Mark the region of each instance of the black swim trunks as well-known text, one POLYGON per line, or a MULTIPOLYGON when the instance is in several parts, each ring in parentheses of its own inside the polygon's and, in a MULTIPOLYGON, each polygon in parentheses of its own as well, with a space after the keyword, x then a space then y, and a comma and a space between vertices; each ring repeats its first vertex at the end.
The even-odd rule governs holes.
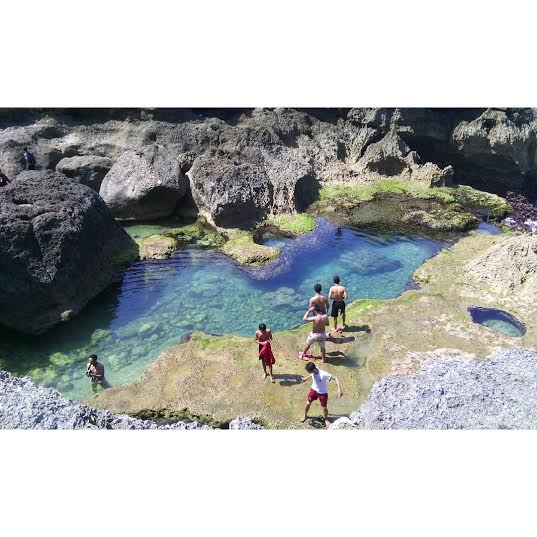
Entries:
POLYGON ((346 313, 345 312, 345 302, 343 301, 336 301, 334 300, 332 304, 332 307, 331 316, 335 318, 341 313, 342 314, 346 313))

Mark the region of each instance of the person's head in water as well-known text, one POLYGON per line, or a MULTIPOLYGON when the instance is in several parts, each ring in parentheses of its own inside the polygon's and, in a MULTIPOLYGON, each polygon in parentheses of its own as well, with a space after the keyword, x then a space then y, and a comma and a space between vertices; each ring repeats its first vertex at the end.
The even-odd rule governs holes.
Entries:
POLYGON ((266 324, 262 323, 260 324, 259 325, 259 330, 263 332, 266 331, 266 324))
POLYGON ((333 282, 337 285, 339 285, 340 281, 340 277, 338 275, 334 275, 333 280, 333 282))
POLYGON ((317 369, 314 363, 312 362, 308 362, 305 367, 306 371, 311 374, 311 373, 315 374, 317 371, 317 369))
POLYGON ((321 284, 318 283, 314 285, 314 290, 316 293, 320 293, 322 289, 322 288, 321 284))
POLYGON ((88 361, 93 364, 97 362, 97 355, 93 354, 89 356, 88 361))

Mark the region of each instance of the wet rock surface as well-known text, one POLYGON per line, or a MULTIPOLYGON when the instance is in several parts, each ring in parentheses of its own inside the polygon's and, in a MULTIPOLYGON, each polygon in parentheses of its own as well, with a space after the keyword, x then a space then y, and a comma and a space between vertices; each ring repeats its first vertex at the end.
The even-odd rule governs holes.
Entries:
MULTIPOLYGON (((118 415, 106 410, 100 410, 74 403, 63 396, 55 389, 44 387, 38 387, 27 377, 20 378, 0 370, 0 429, 116 429, 209 430, 214 428, 196 421, 181 421, 165 424, 159 424, 153 421, 137 419, 126 415, 118 415)), ((249 418, 238 417, 231 422, 229 428, 234 430, 253 429, 263 429, 249 418)))
POLYGON ((114 219, 102 199, 89 188, 66 178, 57 172, 45 171, 28 171, 20 174, 16 181, 0 190, 0 323, 26 333, 37 333, 73 316, 91 299, 107 286, 124 260, 123 256, 135 245, 114 219))
POLYGON ((437 360, 423 367, 418 373, 407 376, 390 375, 375 383, 368 398, 357 411, 350 415, 350 419, 356 427, 363 429, 537 429, 537 351, 521 348, 511 348, 497 353, 482 361, 470 360, 451 361, 437 360))

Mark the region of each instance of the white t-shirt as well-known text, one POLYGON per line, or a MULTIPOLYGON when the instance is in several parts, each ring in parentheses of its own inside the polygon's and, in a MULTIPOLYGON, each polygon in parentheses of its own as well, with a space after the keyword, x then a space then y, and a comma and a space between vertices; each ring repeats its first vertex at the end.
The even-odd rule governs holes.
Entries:
POLYGON ((326 371, 318 369, 318 373, 312 375, 312 383, 311 388, 320 394, 328 394, 328 383, 333 376, 326 371))

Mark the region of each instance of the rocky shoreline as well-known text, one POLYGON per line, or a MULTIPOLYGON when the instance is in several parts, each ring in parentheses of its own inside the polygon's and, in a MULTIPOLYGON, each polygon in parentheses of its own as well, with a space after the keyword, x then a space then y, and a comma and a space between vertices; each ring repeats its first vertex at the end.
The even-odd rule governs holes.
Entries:
MULTIPOLYGON (((215 427, 195 421, 175 421, 171 423, 161 424, 154 421, 138 419, 125 415, 115 414, 106 410, 100 410, 75 403, 67 399, 56 390, 50 388, 37 386, 27 377, 16 377, 5 371, 0 371, 0 429, 104 429, 127 430, 211 430, 215 427)), ((249 418, 239 417, 230 422, 227 428, 234 430, 257 429, 263 429, 249 418)))
POLYGON ((375 383, 367 400, 348 418, 341 418, 331 426, 335 429, 537 429, 537 351, 533 349, 512 348, 497 353, 483 360, 465 359, 448 360, 440 354, 438 359, 426 365, 415 374, 405 376, 389 375, 375 383))

